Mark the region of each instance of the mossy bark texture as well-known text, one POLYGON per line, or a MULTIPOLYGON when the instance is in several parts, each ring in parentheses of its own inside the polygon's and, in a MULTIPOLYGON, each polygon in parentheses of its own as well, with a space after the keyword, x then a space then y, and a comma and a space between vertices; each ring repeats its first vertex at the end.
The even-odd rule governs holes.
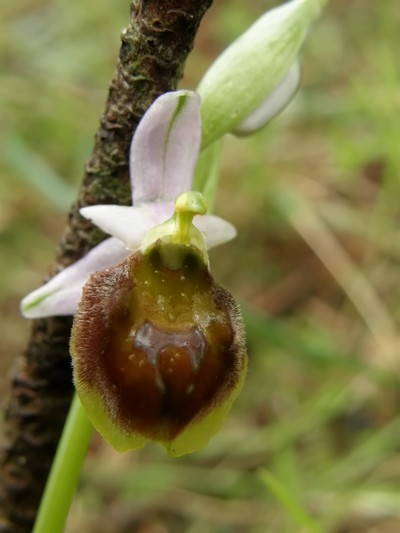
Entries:
MULTIPOLYGON (((213 0, 132 0, 130 24, 122 34, 122 42, 116 71, 111 83, 105 108, 96 137, 93 152, 86 166, 80 193, 70 211, 54 268, 54 272, 76 261, 106 236, 79 215, 79 207, 96 204, 130 204, 128 152, 133 132, 144 113, 158 95, 176 88, 182 74, 185 61, 193 45, 198 25, 213 0)), ((31 531, 36 513, 73 393, 71 366, 69 352, 69 339, 72 320, 69 316, 34 320, 29 344, 12 377, 10 397, 6 413, 6 442, 3 449, 1 479, 1 507, 0 532, 22 533, 31 531)))

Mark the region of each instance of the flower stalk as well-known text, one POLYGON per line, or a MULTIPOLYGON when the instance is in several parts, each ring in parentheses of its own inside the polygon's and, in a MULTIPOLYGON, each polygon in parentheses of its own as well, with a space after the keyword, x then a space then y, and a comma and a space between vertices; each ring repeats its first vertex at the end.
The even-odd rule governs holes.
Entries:
POLYGON ((82 467, 94 428, 89 421, 77 395, 75 393, 52 466, 33 531, 33 533, 59 533, 63 531, 70 507, 80 476, 82 467))

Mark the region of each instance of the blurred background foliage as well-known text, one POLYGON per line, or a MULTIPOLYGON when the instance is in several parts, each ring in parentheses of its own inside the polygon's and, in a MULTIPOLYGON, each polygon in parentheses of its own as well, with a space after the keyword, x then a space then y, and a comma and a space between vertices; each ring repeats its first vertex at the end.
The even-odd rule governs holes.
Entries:
MULTIPOLYGON (((161 448, 150 445, 138 452, 119 455, 94 438, 67 531, 160 533, 167 532, 214 533, 265 532, 393 533, 400 531, 399 302, 399 246, 400 104, 400 13, 396 0, 338 0, 330 3, 303 48, 303 85, 291 106, 265 130, 248 140, 226 138, 216 211, 238 225, 238 240, 211 254, 214 276, 236 295, 242 306, 247 327, 250 367, 247 384, 223 428, 204 452, 179 459, 169 459, 161 448)), ((0 208, 0 300, 1 396, 7 399, 7 374, 28 340, 29 326, 18 314, 19 298, 40 284, 52 260, 68 208, 79 187, 84 162, 89 155, 119 48, 119 31, 128 22, 128 1, 2 0, 0 26, 0 111, 1 115, 0 208)), ((181 86, 193 89, 215 56, 275 1, 215 0, 201 27, 181 86)))

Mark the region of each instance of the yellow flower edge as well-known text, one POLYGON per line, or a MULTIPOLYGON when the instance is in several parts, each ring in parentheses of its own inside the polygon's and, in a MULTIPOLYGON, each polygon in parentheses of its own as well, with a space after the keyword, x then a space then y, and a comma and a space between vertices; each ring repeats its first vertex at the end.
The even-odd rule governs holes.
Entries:
MULTIPOLYGON (((173 439, 169 441, 155 441, 164 446, 170 456, 177 457, 204 449, 208 445, 209 441, 220 429, 234 402, 242 390, 247 374, 247 355, 244 355, 242 360, 243 366, 240 372, 238 382, 219 406, 212 406, 205 414, 201 413, 189 423, 187 427, 183 430, 173 439)), ((146 443, 153 440, 131 430, 125 430, 113 422, 99 394, 94 390, 80 385, 80 381, 74 374, 74 379, 78 396, 87 415, 94 427, 106 442, 112 446, 116 451, 121 452, 142 448, 146 443)), ((74 348, 71 341, 71 354, 73 359, 74 348)))

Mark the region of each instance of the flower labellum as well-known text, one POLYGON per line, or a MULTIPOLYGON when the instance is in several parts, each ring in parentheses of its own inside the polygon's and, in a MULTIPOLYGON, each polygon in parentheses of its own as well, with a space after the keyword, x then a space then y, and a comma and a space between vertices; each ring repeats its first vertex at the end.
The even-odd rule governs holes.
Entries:
POLYGON ((148 232, 141 249, 113 267, 93 274, 85 286, 74 321, 71 344, 76 388, 88 416, 103 438, 120 451, 140 447, 148 440, 161 442, 171 455, 177 456, 203 448, 218 429, 242 386, 246 372, 246 358, 243 327, 238 307, 230 293, 215 283, 209 271, 204 237, 192 224, 193 215, 204 213, 205 209, 200 193, 186 193, 177 198, 173 218, 148 232))

